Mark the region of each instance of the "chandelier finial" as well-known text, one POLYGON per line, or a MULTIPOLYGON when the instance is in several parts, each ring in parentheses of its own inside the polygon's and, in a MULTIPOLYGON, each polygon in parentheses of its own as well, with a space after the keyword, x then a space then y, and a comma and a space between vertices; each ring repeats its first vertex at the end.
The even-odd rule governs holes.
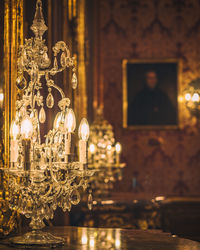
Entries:
POLYGON ((42 38, 42 37, 44 33, 48 28, 45 23, 42 11, 42 2, 41 0, 37 0, 36 6, 36 10, 32 26, 31 27, 32 30, 37 38, 42 38))

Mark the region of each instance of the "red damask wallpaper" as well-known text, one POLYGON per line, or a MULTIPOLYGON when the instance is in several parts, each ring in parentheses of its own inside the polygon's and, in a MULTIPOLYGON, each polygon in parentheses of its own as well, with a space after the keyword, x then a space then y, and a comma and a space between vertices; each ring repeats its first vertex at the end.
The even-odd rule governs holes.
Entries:
MULTIPOLYGON (((200 195, 200 134, 198 130, 193 131, 187 126, 180 130, 149 130, 147 131, 122 129, 122 61, 124 58, 129 59, 156 59, 177 58, 182 60, 183 64, 181 87, 183 89, 192 80, 200 76, 200 0, 194 0, 98 0, 94 11, 98 16, 95 25, 96 34, 98 34, 98 41, 97 46, 98 66, 96 70, 97 78, 103 78, 104 86, 103 96, 105 117, 115 128, 116 139, 122 143, 123 149, 123 160, 127 165, 124 171, 123 180, 115 184, 114 192, 117 197, 136 199, 149 198, 162 195, 167 196, 173 195, 178 196, 200 195)), ((185 124, 191 121, 185 114, 185 124)))

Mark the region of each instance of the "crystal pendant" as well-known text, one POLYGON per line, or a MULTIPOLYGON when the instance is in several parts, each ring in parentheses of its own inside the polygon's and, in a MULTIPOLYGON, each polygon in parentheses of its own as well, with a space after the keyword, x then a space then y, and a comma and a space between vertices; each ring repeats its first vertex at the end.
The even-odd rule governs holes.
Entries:
POLYGON ((68 197, 69 196, 65 196, 63 200, 63 207, 62 207, 64 212, 68 211, 66 210, 70 211, 71 209, 71 203, 68 197))
POLYGON ((44 109, 43 106, 40 110, 39 115, 39 119, 40 123, 44 123, 46 120, 46 114, 44 109))
POLYGON ((45 210, 45 217, 48 221, 50 218, 50 210, 48 205, 46 205, 45 210))
POLYGON ((52 93, 50 92, 47 97, 46 102, 46 104, 48 108, 52 108, 54 105, 54 99, 52 93))
POLYGON ((27 84, 26 80, 23 75, 19 76, 18 76, 16 80, 16 84, 18 89, 22 90, 26 88, 27 84))
POLYGON ((68 211, 69 213, 71 209, 71 203, 69 199, 68 198, 65 204, 68 211))
POLYGON ((56 210, 57 206, 57 201, 55 200, 53 201, 51 206, 53 210, 56 210))
POLYGON ((38 72, 34 66, 31 70, 31 81, 34 83, 38 81, 38 72))
POLYGON ((55 56, 54 63, 54 69, 56 69, 57 71, 58 67, 57 58, 55 56))
POLYGON ((63 68, 64 67, 66 66, 66 59, 64 51, 61 55, 60 62, 63 68))
POLYGON ((75 89, 77 88, 77 78, 76 73, 73 73, 72 78, 72 88, 75 89))
POLYGON ((61 206, 62 208, 63 200, 62 196, 59 196, 57 200, 57 204, 60 208, 61 206))
POLYGON ((80 195, 77 189, 73 191, 72 191, 70 196, 70 200, 73 205, 77 205, 80 201, 80 195))
POLYGON ((54 213, 53 209, 50 209, 50 214, 49 215, 50 219, 53 219, 54 215, 54 213))
POLYGON ((92 210, 93 202, 92 194, 90 193, 88 196, 88 209, 91 210, 92 210))

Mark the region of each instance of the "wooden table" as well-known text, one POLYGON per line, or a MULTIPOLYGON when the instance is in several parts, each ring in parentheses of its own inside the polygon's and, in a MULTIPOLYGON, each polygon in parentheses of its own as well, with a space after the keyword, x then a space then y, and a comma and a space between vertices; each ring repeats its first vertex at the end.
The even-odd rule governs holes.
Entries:
MULTIPOLYGON (((146 230, 148 231, 125 229, 107 229, 99 228, 69 227, 51 227, 44 229, 49 232, 50 232, 56 236, 64 237, 65 241, 65 245, 58 249, 75 250, 94 250, 109 249, 124 250, 128 249, 133 250, 187 250, 200 250, 200 244, 197 242, 173 236, 167 233, 164 233, 158 230, 146 230)), ((5 239, 0 241, 0 249, 8 250, 15 249, 8 245, 8 242, 9 239, 5 239)), ((30 248, 33 249, 42 249, 40 248, 30 248)))
MULTIPOLYGON (((77 206, 73 207, 69 215, 71 226, 78 226, 110 228, 141 229, 143 230, 152 229, 157 229, 177 235, 180 237, 198 241, 200 241, 200 197, 171 197, 167 198, 163 197, 158 197, 151 200, 127 200, 105 199, 95 200, 92 212, 88 209, 87 203, 82 202, 77 206)), ((59 226, 64 226, 61 219, 59 226)))

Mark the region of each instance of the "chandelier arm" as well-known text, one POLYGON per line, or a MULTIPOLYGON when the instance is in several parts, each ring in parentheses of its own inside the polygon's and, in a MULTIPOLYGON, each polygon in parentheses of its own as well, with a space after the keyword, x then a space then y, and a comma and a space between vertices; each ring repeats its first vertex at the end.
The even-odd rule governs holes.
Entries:
POLYGON ((52 169, 52 165, 49 165, 49 168, 52 179, 58 184, 59 184, 59 183, 54 174, 52 169))
POLYGON ((63 53, 65 50, 66 54, 66 57, 69 59, 71 59, 70 55, 70 51, 68 47, 64 41, 58 41, 54 46, 52 49, 54 53, 54 56, 58 56, 57 55, 62 49, 63 53))
POLYGON ((65 95, 62 89, 53 82, 55 81, 50 80, 48 73, 49 74, 51 73, 48 71, 46 71, 45 75, 46 83, 47 87, 52 87, 58 90, 58 91, 61 95, 62 99, 65 98, 65 95))
POLYGON ((47 86, 52 87, 58 90, 58 91, 61 95, 62 99, 65 98, 65 95, 61 88, 55 84, 50 84, 47 86))
POLYGON ((46 193, 42 195, 44 199, 45 198, 48 198, 50 195, 52 191, 53 187, 51 184, 50 186, 48 182, 49 189, 46 193))

